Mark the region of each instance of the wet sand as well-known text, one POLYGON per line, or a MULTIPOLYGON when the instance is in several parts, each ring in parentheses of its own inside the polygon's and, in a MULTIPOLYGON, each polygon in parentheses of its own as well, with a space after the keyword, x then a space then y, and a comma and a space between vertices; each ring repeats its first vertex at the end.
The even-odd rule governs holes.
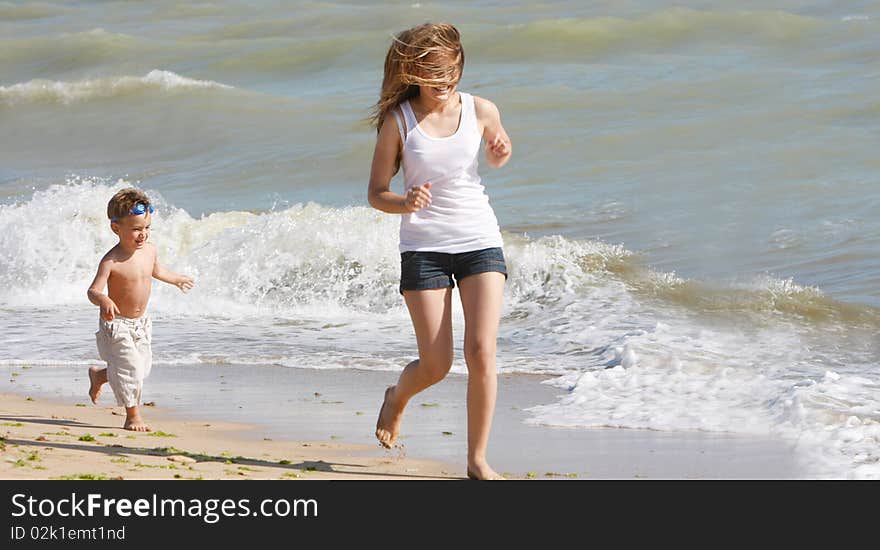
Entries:
MULTIPOLYGON (((108 386, 95 406, 87 400, 87 367, 0 367, 0 435, 6 439, 0 475, 5 478, 47 478, 91 473, 106 477, 133 477, 272 478, 399 479, 403 478, 460 479, 465 475, 466 443, 466 376, 453 374, 413 399, 407 409, 398 448, 384 451, 372 437, 384 388, 395 381, 398 373, 363 370, 323 370, 241 365, 156 365, 145 387, 143 415, 156 431, 175 434, 173 438, 122 431, 123 409, 115 406, 108 386), (182 472, 174 454, 193 457, 182 472), (28 451, 37 451, 39 460, 28 460, 28 451), (96 441, 79 441, 88 432, 96 441), (51 460, 50 456, 66 455, 64 461, 51 460), (78 457, 71 465, 68 452, 78 457)), ((528 406, 552 403, 563 390, 542 383, 546 376, 502 375, 488 458, 495 469, 511 479, 783 479, 804 477, 791 444, 777 439, 738 435, 609 429, 564 429, 526 424, 528 406)))

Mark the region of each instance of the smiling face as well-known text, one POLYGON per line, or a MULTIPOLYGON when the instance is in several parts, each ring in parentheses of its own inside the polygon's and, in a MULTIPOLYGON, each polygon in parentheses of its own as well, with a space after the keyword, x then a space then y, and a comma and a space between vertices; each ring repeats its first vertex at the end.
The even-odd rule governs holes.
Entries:
POLYGON ((419 95, 424 99, 431 101, 444 102, 453 97, 461 77, 461 58, 457 52, 444 52, 426 56, 422 66, 418 72, 419 95))
POLYGON ((457 84, 446 85, 438 87, 434 86, 419 86, 419 94, 423 99, 434 102, 446 102, 453 96, 457 88, 457 84))
POLYGON ((151 218, 151 214, 148 212, 140 215, 128 215, 116 222, 111 222, 111 228, 114 233, 118 235, 120 244, 123 248, 129 252, 133 252, 142 248, 146 243, 149 237, 151 218))

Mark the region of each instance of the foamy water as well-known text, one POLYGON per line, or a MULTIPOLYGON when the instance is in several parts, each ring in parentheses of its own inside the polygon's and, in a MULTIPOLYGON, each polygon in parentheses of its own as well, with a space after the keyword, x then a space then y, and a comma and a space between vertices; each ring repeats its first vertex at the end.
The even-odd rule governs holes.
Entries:
POLYGON ((0 86, 0 100, 12 107, 19 103, 56 102, 66 104, 81 101, 99 100, 123 95, 149 91, 153 89, 168 92, 176 89, 197 88, 230 88, 215 82, 189 79, 168 71, 153 70, 142 77, 125 76, 116 78, 106 78, 74 82, 36 80, 7 87, 0 86))
MULTIPOLYGON (((880 202, 876 148, 880 10, 868 4, 842 7, 836 3, 686 3, 672 9, 656 3, 453 3, 430 5, 247 4, 224 2, 181 6, 172 2, 0 4, 0 308, 0 365, 94 365, 96 312, 84 295, 100 257, 115 241, 106 223, 105 202, 117 188, 135 182, 157 200, 152 239, 168 266, 196 277, 199 285, 187 295, 157 282, 149 310, 156 321, 155 364, 237 364, 396 371, 415 355, 411 324, 398 292, 397 218, 366 207, 366 184, 375 133, 363 124, 380 84, 382 59, 392 32, 425 20, 451 19, 463 32, 468 63, 461 88, 496 101, 515 144, 515 156, 503 170, 480 169, 503 230, 510 271, 499 340, 501 372, 549 373, 563 397, 529 411, 534 425, 769 434, 797 442, 808 476, 880 477, 880 341, 880 202)), ((460 341, 463 319, 456 308, 453 327, 460 341)))

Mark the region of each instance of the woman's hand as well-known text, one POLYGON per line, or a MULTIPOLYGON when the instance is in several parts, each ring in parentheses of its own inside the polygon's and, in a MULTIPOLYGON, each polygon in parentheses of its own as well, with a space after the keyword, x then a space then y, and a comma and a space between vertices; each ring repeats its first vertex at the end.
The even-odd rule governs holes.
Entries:
POLYGON ((498 167, 510 155, 512 151, 510 142, 500 133, 499 133, 487 143, 487 154, 490 165, 498 167))
POLYGON ((431 203, 430 182, 426 182, 424 185, 411 187, 406 193, 404 197, 404 206, 407 212, 410 213, 416 212, 430 205, 431 203))

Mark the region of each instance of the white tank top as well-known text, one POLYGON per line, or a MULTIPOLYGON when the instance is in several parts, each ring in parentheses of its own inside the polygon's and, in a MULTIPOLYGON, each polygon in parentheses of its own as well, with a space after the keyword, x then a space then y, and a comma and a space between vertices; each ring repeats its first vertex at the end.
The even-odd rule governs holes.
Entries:
POLYGON ((459 126, 453 135, 440 138, 430 136, 421 130, 408 100, 400 105, 404 116, 406 133, 401 125, 398 113, 394 111, 403 144, 402 153, 402 164, 405 191, 430 181, 431 205, 416 212, 402 215, 400 230, 400 251, 428 251, 450 253, 459 253, 504 246, 497 220, 478 174, 478 161, 481 139, 472 95, 461 92, 461 112, 459 126))

